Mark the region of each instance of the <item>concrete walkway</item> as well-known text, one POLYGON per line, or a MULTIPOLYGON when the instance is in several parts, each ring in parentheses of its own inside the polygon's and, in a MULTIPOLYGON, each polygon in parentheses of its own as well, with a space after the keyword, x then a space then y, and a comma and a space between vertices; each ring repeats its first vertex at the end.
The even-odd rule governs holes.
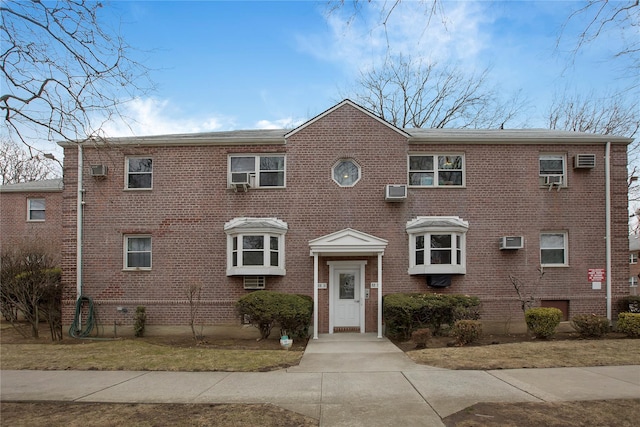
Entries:
POLYGON ((55 400, 85 402, 204 403, 271 403, 319 419, 321 426, 443 426, 441 419, 478 402, 534 402, 640 398, 640 366, 469 371, 455 371, 414 364, 405 354, 386 339, 367 334, 321 335, 319 340, 311 340, 299 365, 286 370, 257 373, 196 372, 52 371, 0 371, 0 398, 4 401, 22 401, 55 400))

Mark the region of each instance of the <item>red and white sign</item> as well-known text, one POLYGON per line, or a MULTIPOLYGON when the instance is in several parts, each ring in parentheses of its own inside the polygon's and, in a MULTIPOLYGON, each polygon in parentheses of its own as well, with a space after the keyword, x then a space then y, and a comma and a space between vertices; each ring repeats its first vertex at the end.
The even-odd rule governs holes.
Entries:
POLYGON ((606 279, 606 274, 605 269, 588 269, 588 281, 591 282, 602 282, 606 279))

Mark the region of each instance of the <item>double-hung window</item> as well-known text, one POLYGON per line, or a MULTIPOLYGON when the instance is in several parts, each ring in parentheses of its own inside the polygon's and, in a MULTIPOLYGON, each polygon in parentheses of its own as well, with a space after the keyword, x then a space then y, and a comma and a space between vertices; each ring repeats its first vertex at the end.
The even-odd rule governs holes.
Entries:
POLYGON ((460 154, 416 154, 408 156, 408 182, 410 186, 417 187, 460 187, 464 186, 464 156, 460 154))
POLYGON ((563 187, 566 186, 566 165, 565 156, 561 154, 543 154, 539 156, 539 177, 541 186, 559 186, 563 187))
POLYGON ((233 155, 229 156, 228 172, 228 181, 229 187, 238 184, 246 184, 253 188, 264 188, 285 187, 285 156, 280 154, 263 154, 261 155, 233 155))
POLYGON ((466 274, 465 250, 468 222, 456 217, 419 217, 408 222, 406 228, 409 235, 409 274, 466 274))
POLYGON ((638 262, 638 253, 636 252, 631 252, 630 255, 630 264, 637 264, 638 262))
POLYGON ((45 199, 41 198, 33 198, 27 200, 27 221, 45 221, 45 217, 46 205, 45 199))
POLYGON ((540 258, 542 266, 567 266, 568 262, 567 253, 568 255, 567 233, 563 232, 550 232, 548 233, 541 233, 540 238, 540 258))
POLYGON ((152 252, 152 245, 151 236, 145 235, 128 235, 124 237, 124 270, 151 270, 152 252))
POLYGON ((237 218, 225 224, 225 232, 227 236, 227 275, 285 275, 284 235, 288 229, 287 223, 275 218, 237 218))
POLYGON ((141 157, 130 157, 126 159, 125 172, 126 170, 125 179, 125 183, 126 189, 133 189, 137 190, 152 189, 153 162, 151 158, 141 157))

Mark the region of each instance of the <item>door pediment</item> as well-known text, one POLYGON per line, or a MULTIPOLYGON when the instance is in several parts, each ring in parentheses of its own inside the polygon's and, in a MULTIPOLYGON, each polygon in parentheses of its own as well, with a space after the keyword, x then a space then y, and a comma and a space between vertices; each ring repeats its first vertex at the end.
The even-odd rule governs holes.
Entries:
POLYGON ((384 254, 384 251, 389 241, 349 228, 347 228, 309 241, 310 251, 311 256, 316 254, 327 255, 371 255, 384 254))

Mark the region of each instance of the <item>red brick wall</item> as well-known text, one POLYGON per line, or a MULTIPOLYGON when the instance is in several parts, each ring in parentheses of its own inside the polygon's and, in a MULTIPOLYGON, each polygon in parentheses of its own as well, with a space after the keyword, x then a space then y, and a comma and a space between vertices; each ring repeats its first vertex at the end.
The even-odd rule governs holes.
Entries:
POLYGON ((57 256, 59 256, 62 239, 62 190, 54 192, 27 191, 21 192, 0 192, 0 245, 2 252, 19 245, 30 244, 46 245, 57 256), (27 202, 28 198, 45 199, 45 221, 27 221, 27 202))
MULTIPOLYGON (((604 145, 407 144, 407 138, 347 105, 295 132, 284 145, 239 147, 214 145, 149 147, 119 146, 85 149, 84 292, 94 299, 101 321, 132 323, 136 304, 147 306, 148 324, 188 324, 187 290, 190 284, 203 285, 202 302, 198 321, 208 324, 238 322, 232 305, 244 293, 241 277, 226 277, 226 236, 223 230, 224 223, 236 217, 275 217, 286 222, 286 277, 267 277, 267 289, 313 295, 313 259, 309 255, 309 240, 349 227, 389 241, 383 259, 383 294, 398 292, 434 292, 421 276, 409 276, 407 222, 417 216, 445 215, 461 217, 470 224, 467 236, 467 274, 453 277, 452 286, 439 292, 477 295, 483 300, 483 319, 492 320, 522 316, 509 274, 532 284, 538 275, 540 231, 567 231, 569 236, 569 267, 547 268, 536 295, 540 299, 570 299, 570 315, 592 312, 605 315, 605 289, 594 291, 587 279, 587 268, 605 268, 604 145), (466 188, 409 189, 407 201, 400 203, 384 202, 384 185, 406 183, 408 152, 465 153, 466 188), (226 189, 227 155, 246 151, 250 153, 276 152, 287 154, 287 189, 254 189, 244 193, 226 189), (123 237, 127 233, 149 233, 153 239, 153 271, 123 272, 123 237), (538 158, 541 153, 566 153, 569 188, 558 191, 538 188, 538 158), (124 159, 128 154, 153 156, 153 191, 124 191, 124 159), (331 179, 331 166, 344 157, 354 158, 362 168, 362 178, 353 188, 341 188, 331 179), (577 152, 597 154, 596 168, 589 170, 573 170, 570 163, 577 152), (499 251, 498 238, 507 235, 523 235, 526 248, 515 251, 499 251), (110 172, 105 180, 88 177, 88 164, 107 163, 110 172), (118 306, 128 307, 128 315, 115 311, 118 306)), ((628 258, 626 214, 626 146, 612 146, 613 182, 613 296, 628 293, 628 258)), ((65 320, 70 322, 75 291, 75 149, 66 149, 64 225, 65 282, 69 288, 65 320)), ((319 290, 319 331, 328 331, 328 290, 319 290)), ((373 289, 366 305, 366 329, 376 330, 377 290, 373 289)), ((359 257, 366 260, 365 285, 377 281, 377 258, 359 257)), ((341 258, 320 257, 319 282, 329 283, 327 260, 341 258)))

